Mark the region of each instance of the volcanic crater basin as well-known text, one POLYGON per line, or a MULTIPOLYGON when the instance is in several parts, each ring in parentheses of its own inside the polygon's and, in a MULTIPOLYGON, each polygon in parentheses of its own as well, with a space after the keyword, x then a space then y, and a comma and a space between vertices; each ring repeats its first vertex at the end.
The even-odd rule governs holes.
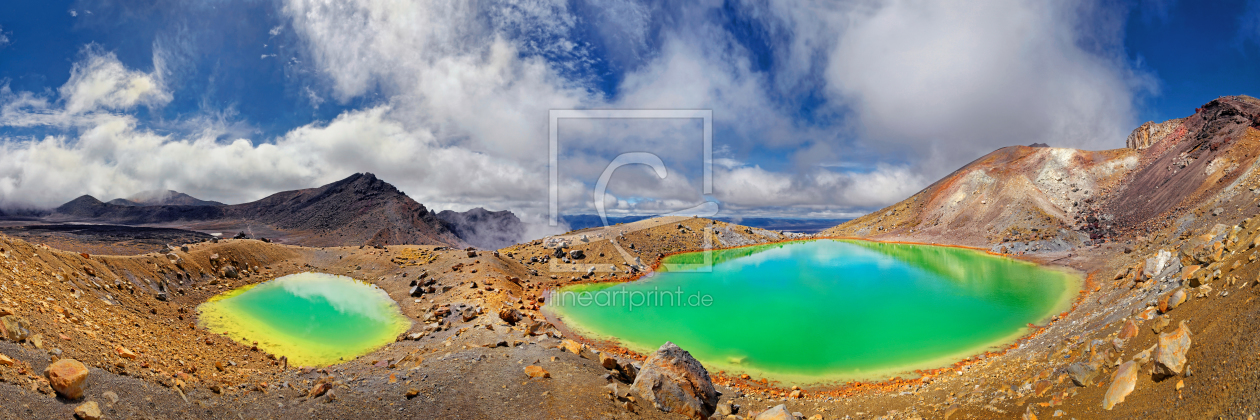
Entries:
POLYGON ((808 384, 880 379, 904 375, 919 369, 940 368, 974 354, 1003 347, 1028 333, 1028 323, 1039 324, 1070 307, 1083 282, 1077 274, 961 248, 845 240, 810 240, 712 251, 712 270, 705 268, 703 252, 669 255, 655 274, 630 283, 583 284, 563 288, 549 295, 545 310, 575 332, 590 338, 613 341, 636 352, 649 353, 667 340, 685 348, 712 371, 744 373, 785 383, 808 384))
POLYGON ((247 345, 257 342, 259 348, 269 353, 287 357, 290 364, 298 366, 321 366, 339 363, 371 352, 395 340, 397 336, 410 328, 411 323, 400 311, 398 306, 386 292, 373 285, 343 276, 309 272, 285 276, 260 284, 245 286, 217 295, 198 307, 198 318, 200 325, 215 333, 224 334, 247 345))

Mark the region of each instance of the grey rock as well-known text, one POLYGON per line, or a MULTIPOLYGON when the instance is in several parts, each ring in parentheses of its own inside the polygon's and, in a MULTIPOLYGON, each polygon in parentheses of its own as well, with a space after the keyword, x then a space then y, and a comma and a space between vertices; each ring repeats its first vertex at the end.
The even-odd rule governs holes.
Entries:
POLYGON ((1091 364, 1076 362, 1069 365, 1067 370, 1073 382, 1078 386, 1084 387, 1089 386, 1092 384, 1098 373, 1098 367, 1091 364))
POLYGON ((715 412, 718 400, 718 394, 714 388, 707 370, 687 352, 671 342, 666 342, 644 362, 631 388, 645 400, 661 411, 679 414, 696 419, 706 419, 715 412))

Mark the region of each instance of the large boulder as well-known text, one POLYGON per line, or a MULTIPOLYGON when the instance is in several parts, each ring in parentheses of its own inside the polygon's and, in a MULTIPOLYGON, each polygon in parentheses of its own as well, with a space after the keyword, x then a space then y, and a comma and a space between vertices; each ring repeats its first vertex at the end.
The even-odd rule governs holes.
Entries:
POLYGON ((1105 410, 1110 410, 1116 405, 1124 401, 1125 397, 1133 391, 1136 384, 1138 365, 1135 361, 1129 361, 1122 364, 1114 375, 1113 380, 1104 397, 1102 405, 1105 410))
POLYGON ((89 374, 87 367, 79 361, 72 359, 62 359, 53 363, 46 368, 44 373, 53 389, 59 394, 68 399, 73 400, 82 398, 89 374))
POLYGON ((1172 260, 1172 255, 1168 250, 1161 250, 1154 255, 1146 259, 1143 269, 1143 278, 1152 278, 1158 276, 1168 265, 1172 260))
POLYGON ((1191 343, 1190 332, 1184 321, 1181 321, 1177 329, 1171 332, 1161 333, 1152 356, 1155 362, 1154 375, 1158 377, 1167 377, 1182 373, 1186 362, 1186 353, 1191 343))
POLYGON ((1183 242, 1179 250, 1182 265, 1207 264, 1221 260, 1224 248, 1223 242, 1229 232, 1229 228, 1220 224, 1216 224, 1210 231, 1205 234, 1192 237, 1183 242))
POLYGON ((630 389, 639 394, 643 399, 662 411, 680 414, 695 419, 707 419, 715 412, 718 399, 718 395, 705 368, 687 352, 671 342, 667 342, 647 358, 630 389))

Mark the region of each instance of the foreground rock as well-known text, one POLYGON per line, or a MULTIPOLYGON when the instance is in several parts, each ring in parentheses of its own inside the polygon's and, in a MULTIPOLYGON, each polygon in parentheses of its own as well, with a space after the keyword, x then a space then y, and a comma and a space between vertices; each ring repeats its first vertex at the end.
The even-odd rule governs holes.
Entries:
POLYGON ((68 399, 74 400, 82 398, 89 372, 85 365, 73 359, 61 359, 48 366, 44 372, 48 379, 53 389, 59 394, 68 399))
POLYGON ((764 411, 755 417, 755 420, 794 420, 797 418, 788 411, 785 405, 781 404, 764 411))
POLYGON ((697 419, 706 419, 715 413, 718 397, 707 370, 687 352, 671 342, 666 342, 645 361, 630 389, 635 392, 658 409, 667 412, 675 413, 697 419))
POLYGON ((14 315, 7 315, 5 316, 0 316, 0 336, 10 341, 16 342, 20 342, 28 338, 30 334, 28 323, 25 320, 14 315))
POLYGON ((1138 364, 1133 361, 1128 361, 1121 365, 1113 377, 1113 381, 1106 393, 1102 404, 1104 409, 1109 410, 1121 402, 1133 391, 1136 384, 1138 364))
POLYGON ((102 413, 97 402, 92 401, 81 405, 75 408, 74 413, 75 413, 75 417, 81 420, 98 420, 103 417, 102 413))
POLYGON ((1160 334, 1153 356, 1155 362, 1154 375, 1159 378, 1173 376, 1182 372, 1186 362, 1186 353, 1191 343, 1190 332, 1184 321, 1181 321, 1177 329, 1171 332, 1160 334))
POLYGON ((531 365, 525 367, 524 370, 525 374, 531 378, 550 378, 550 373, 540 366, 531 365))

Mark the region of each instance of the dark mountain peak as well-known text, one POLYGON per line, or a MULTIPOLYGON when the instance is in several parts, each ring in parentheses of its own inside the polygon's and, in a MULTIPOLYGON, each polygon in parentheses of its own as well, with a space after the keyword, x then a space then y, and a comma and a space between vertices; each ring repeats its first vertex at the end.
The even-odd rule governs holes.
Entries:
POLYGON ((91 195, 83 195, 66 203, 65 205, 92 205, 105 204, 91 195))
POLYGON ((344 179, 315 188, 280 192, 254 202, 234 205, 208 205, 203 201, 172 191, 161 192, 159 200, 149 200, 158 204, 139 204, 133 200, 107 204, 88 196, 81 197, 58 208, 53 217, 59 221, 90 221, 138 225, 183 223, 187 226, 206 225, 219 229, 223 223, 261 224, 293 237, 296 243, 313 246, 436 244, 464 247, 468 244, 432 213, 392 185, 369 173, 356 173, 344 179))

